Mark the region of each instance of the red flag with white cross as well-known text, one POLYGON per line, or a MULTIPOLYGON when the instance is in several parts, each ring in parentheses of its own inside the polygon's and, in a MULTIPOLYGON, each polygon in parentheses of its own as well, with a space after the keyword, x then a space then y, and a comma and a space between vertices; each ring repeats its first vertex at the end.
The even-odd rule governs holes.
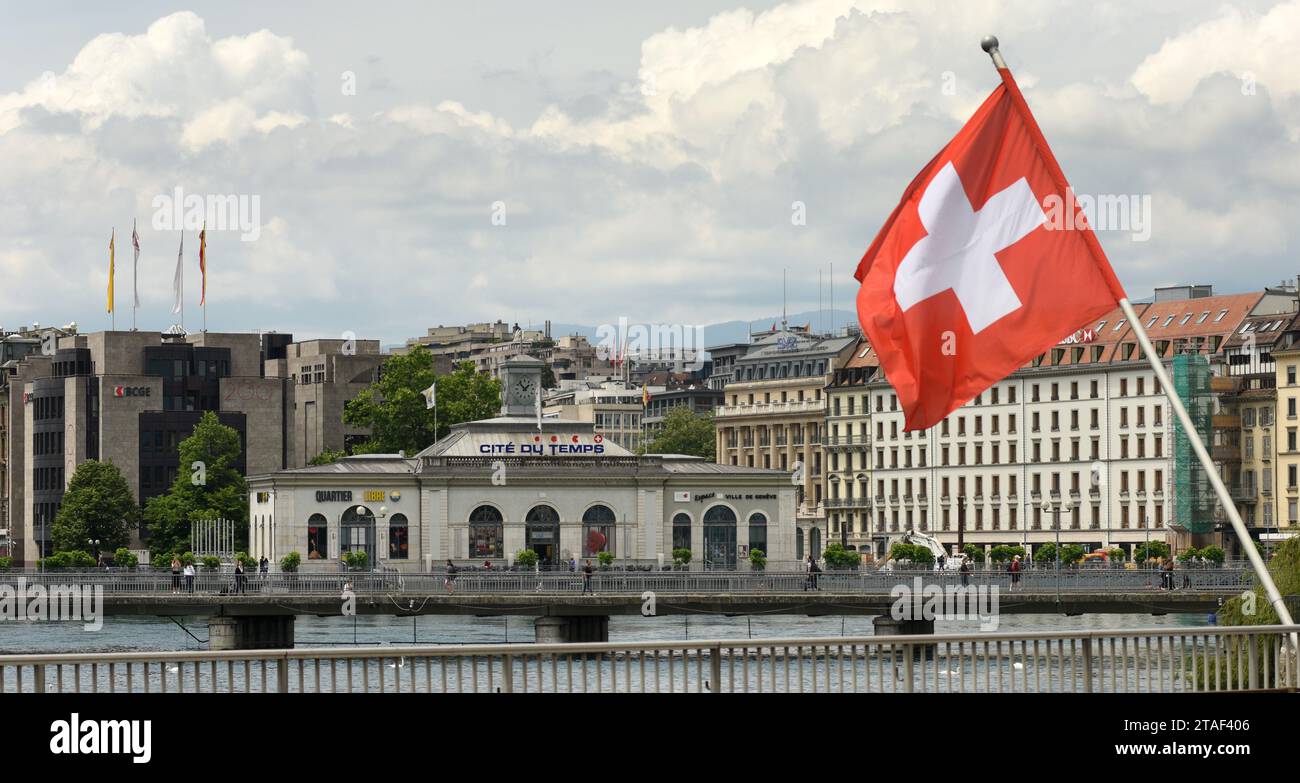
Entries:
POLYGON ((1077 204, 1061 171, 1008 70, 1000 68, 1003 81, 941 152, 917 175, 860 262, 855 275, 861 284, 857 299, 858 318, 906 415, 907 430, 926 429, 1085 324, 1112 310, 1125 294, 1077 204), (1076 210, 1072 220, 1059 219, 1061 208, 1076 210))

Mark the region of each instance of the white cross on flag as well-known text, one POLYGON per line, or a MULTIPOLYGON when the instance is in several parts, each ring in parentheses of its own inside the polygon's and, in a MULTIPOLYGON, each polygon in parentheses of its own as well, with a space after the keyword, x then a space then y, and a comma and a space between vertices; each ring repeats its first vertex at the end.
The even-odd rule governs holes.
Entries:
POLYGON ((925 429, 1081 327, 1113 309, 1125 294, 1081 210, 1072 221, 1049 223, 1041 204, 1054 194, 1065 204, 1077 204, 1061 171, 1008 70, 1000 69, 1003 81, 956 136, 915 178, 860 262, 855 276, 861 283, 857 303, 860 322, 905 413, 907 430, 925 429))

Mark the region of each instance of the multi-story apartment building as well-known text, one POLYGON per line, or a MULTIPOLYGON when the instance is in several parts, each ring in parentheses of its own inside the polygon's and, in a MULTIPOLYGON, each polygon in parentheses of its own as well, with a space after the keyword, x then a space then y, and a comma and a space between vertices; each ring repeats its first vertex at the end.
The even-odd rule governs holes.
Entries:
MULTIPOLYGON (((1175 429, 1166 399, 1120 310, 1082 329, 957 410, 930 431, 906 432, 893 390, 880 374, 865 382, 870 399, 869 436, 867 480, 872 488, 873 550, 881 556, 890 536, 910 530, 925 531, 949 545, 1033 544, 1058 541, 1091 547, 1134 546, 1152 539, 1164 539, 1185 520, 1173 519, 1175 486, 1194 486, 1195 464, 1174 459, 1175 429)), ((1195 355, 1208 375, 1208 363, 1226 372, 1225 347, 1245 322, 1290 322, 1296 294, 1285 289, 1215 297, 1207 286, 1159 289, 1153 302, 1134 305, 1155 346, 1169 365, 1180 355, 1195 355)), ((1238 470, 1233 447, 1214 449, 1227 470, 1238 470)), ((1274 444, 1264 435, 1256 447, 1267 451, 1274 444)), ((861 430, 860 413, 851 424, 861 430)))
MULTIPOLYGON (((724 401, 723 391, 695 385, 658 387, 661 389, 648 394, 649 399, 644 412, 643 426, 648 437, 662 428, 664 419, 672 409, 684 407, 699 415, 712 415, 716 407, 724 401)), ((647 391, 653 386, 647 384, 647 391)))
MULTIPOLYGON (((1298 445, 1300 422, 1300 316, 1291 321, 1282 339, 1272 348, 1271 357, 1275 361, 1276 425, 1274 472, 1275 504, 1272 527, 1260 526, 1259 539, 1267 544, 1288 537, 1295 536, 1300 530, 1300 517, 1297 507, 1300 502, 1300 449, 1298 445)), ((1242 410, 1242 431, 1246 431, 1248 414, 1242 410)))
POLYGON ((869 551, 872 538, 871 434, 871 409, 866 385, 880 371, 877 359, 868 342, 860 340, 852 347, 851 358, 835 371, 826 389, 827 413, 823 446, 826 456, 826 486, 824 503, 829 519, 829 539, 861 552, 869 551))
MULTIPOLYGON (((29 354, 11 371, 8 390, 9 484, 8 512, 20 557, 27 563, 50 551, 50 530, 75 467, 90 458, 116 464, 140 504, 172 487, 180 468, 177 447, 207 410, 216 412, 220 421, 240 433, 242 448, 235 467, 242 472, 267 472, 305 464, 314 450, 345 448, 348 432, 337 420, 345 397, 373 379, 381 359, 376 342, 358 341, 344 348, 343 341, 316 341, 294 346, 290 335, 117 331, 60 337, 52 350, 29 354)), ((138 547, 149 533, 144 529, 133 542, 138 547)))
POLYGON ((777 331, 758 339, 731 367, 731 381, 724 387, 725 403, 715 410, 718 463, 724 464, 792 471, 798 488, 796 557, 801 560, 807 555, 819 556, 826 540, 825 480, 822 442, 826 412, 825 386, 836 369, 849 359, 857 338, 816 336, 802 331, 777 331))

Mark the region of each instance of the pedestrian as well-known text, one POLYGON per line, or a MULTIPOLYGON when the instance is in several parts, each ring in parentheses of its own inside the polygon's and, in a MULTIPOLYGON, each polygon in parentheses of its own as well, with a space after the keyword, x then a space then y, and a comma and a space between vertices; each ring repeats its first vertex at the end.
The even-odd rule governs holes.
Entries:
POLYGON ((184 566, 183 573, 185 579, 186 589, 187 593, 194 593, 194 586, 195 570, 192 563, 188 563, 184 566))
POLYGON ((261 557, 259 564, 259 591, 264 590, 269 576, 269 560, 265 555, 261 557))
POLYGON ((809 556, 809 576, 810 588, 815 591, 819 590, 818 581, 818 575, 821 571, 821 570, 816 560, 809 556))
POLYGON ((1167 559, 1162 567, 1162 589, 1174 590, 1175 585, 1174 578, 1174 562, 1172 558, 1167 559))
POLYGON ((449 558, 446 564, 446 574, 444 584, 449 594, 454 593, 454 582, 456 575, 457 568, 449 558))
POLYGON ((945 569, 946 557, 942 552, 938 557, 937 562, 937 570, 941 572, 945 569))
POLYGON ((969 575, 972 571, 970 559, 963 554, 962 559, 960 563, 959 570, 962 586, 965 587, 969 585, 969 575))
POLYGON ((1022 563, 1019 555, 1015 555, 1008 567, 1011 577, 1011 590, 1016 590, 1020 585, 1022 563))
POLYGON ((583 594, 590 592, 594 595, 594 591, 592 589, 592 581, 593 569, 590 560, 586 560, 583 570, 583 594))
POLYGON ((239 594, 243 592, 244 569, 243 568, 243 560, 237 560, 235 564, 234 574, 235 576, 235 593, 239 594))
POLYGON ((485 561, 484 564, 484 569, 488 571, 494 570, 491 561, 485 561))
POLYGON ((173 594, 179 593, 181 588, 181 563, 178 557, 173 556, 170 565, 172 577, 172 590, 173 594))
POLYGON ((570 572, 576 572, 577 568, 576 559, 575 557, 571 556, 569 563, 569 568, 570 572))

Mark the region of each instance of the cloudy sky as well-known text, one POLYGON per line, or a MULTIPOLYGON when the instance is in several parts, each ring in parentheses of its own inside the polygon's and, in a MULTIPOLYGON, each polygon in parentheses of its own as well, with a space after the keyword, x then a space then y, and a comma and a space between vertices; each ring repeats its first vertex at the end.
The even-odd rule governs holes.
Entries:
MULTIPOLYGON (((997 83, 978 39, 993 31, 1077 192, 1150 196, 1150 238, 1125 229, 1099 235, 1120 277, 1136 299, 1162 283, 1210 282, 1223 292, 1255 289, 1300 274, 1293 252, 1300 240, 1300 3, 1202 0, 1163 3, 1006 1, 705 0, 411 3, 199 1, 187 5, 1 1, 0 66, 0 325, 78 322, 84 331, 108 328, 104 304, 110 229, 117 228, 119 329, 130 325, 130 222, 138 219, 142 245, 139 326, 159 330, 173 323, 171 285, 180 234, 164 204, 176 194, 239 197, 258 217, 255 240, 234 227, 209 231, 209 329, 274 329, 309 336, 359 335, 396 343, 434 324, 494 319, 602 324, 628 319, 696 324, 767 315, 780 309, 782 271, 789 270, 791 311, 817 307, 819 270, 834 268, 836 301, 851 306, 852 270, 903 189, 997 83)), ((197 327, 197 236, 187 232, 186 325, 197 327)))

